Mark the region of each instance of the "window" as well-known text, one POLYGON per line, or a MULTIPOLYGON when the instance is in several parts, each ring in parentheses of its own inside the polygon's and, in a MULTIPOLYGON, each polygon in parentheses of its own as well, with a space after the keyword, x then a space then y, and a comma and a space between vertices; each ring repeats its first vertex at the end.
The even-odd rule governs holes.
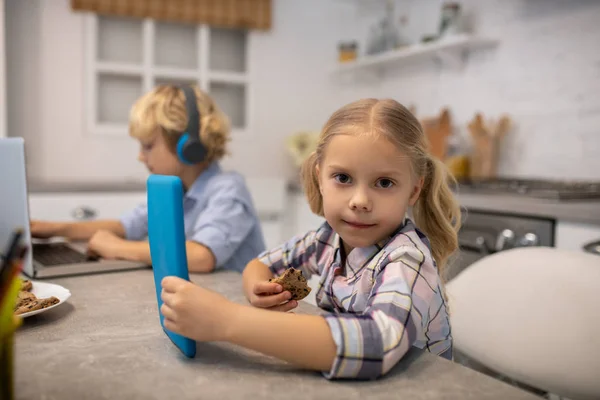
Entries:
POLYGON ((205 25, 180 24, 152 20, 102 16, 93 14, 86 16, 86 72, 87 118, 89 131, 94 134, 111 135, 127 135, 127 126, 129 111, 133 103, 138 97, 158 84, 171 83, 177 84, 196 83, 205 91, 209 93, 230 118, 234 134, 249 131, 248 99, 247 32, 243 30, 210 27, 205 25))

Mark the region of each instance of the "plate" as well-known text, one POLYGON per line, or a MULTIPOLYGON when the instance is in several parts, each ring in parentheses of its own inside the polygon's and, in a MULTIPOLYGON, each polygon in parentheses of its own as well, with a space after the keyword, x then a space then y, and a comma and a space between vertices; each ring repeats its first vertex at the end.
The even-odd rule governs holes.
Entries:
POLYGON ((32 311, 18 315, 18 316, 23 318, 35 315, 49 310, 59 306, 64 303, 71 296, 71 292, 67 289, 59 285, 45 282, 32 281, 32 288, 31 292, 37 297, 41 299, 47 298, 53 296, 59 299, 58 303, 46 308, 41 309, 32 311))

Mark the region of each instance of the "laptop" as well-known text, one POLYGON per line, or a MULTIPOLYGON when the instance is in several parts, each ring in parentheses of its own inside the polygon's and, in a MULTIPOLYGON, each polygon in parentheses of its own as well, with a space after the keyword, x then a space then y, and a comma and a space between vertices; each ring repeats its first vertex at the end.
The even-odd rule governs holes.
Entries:
POLYGON ((24 139, 19 137, 0 138, 0 247, 9 241, 12 231, 20 226, 24 231, 24 242, 29 249, 23 267, 23 273, 29 277, 39 279, 63 276, 88 274, 144 268, 149 268, 147 264, 135 262, 95 259, 88 256, 82 243, 72 243, 65 241, 54 240, 44 241, 32 240, 30 232, 29 220, 29 210, 26 171, 24 139))

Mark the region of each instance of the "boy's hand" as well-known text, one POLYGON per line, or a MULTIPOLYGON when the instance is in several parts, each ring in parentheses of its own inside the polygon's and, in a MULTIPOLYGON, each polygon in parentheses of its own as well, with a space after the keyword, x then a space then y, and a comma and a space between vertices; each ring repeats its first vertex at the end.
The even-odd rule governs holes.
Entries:
POLYGON ((254 284, 250 298, 250 302, 253 306, 270 310, 286 312, 298 307, 298 302, 294 300, 290 300, 292 295, 289 291, 283 291, 283 287, 279 284, 266 281, 262 281, 254 284))
POLYGON ((35 238, 45 239, 54 237, 59 235, 60 231, 64 225, 64 223, 56 222, 51 222, 35 220, 30 220, 30 228, 31 236, 35 238))
POLYGON ((161 297, 163 304, 160 311, 164 318, 164 328, 197 341, 221 341, 227 338, 227 325, 236 305, 219 294, 203 288, 180 278, 171 276, 163 279, 161 283, 162 288, 161 297))
POLYGON ((112 260, 120 258, 121 251, 120 250, 124 242, 124 240, 110 231, 106 230, 98 230, 91 238, 88 243, 87 253, 91 256, 98 256, 105 259, 112 260))

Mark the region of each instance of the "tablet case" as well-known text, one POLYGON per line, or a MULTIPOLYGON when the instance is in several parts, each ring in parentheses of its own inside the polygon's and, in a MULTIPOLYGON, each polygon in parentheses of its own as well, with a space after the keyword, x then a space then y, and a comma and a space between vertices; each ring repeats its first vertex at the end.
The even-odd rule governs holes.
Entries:
POLYGON ((175 276, 189 281, 189 276, 185 243, 183 208, 183 186, 181 180, 177 176, 155 175, 150 175, 147 181, 148 227, 148 232, 155 286, 159 312, 160 322, 166 334, 185 356, 192 358, 196 352, 196 341, 170 331, 164 328, 164 318, 160 311, 162 305, 161 294, 161 283, 163 278, 167 276, 175 276))

